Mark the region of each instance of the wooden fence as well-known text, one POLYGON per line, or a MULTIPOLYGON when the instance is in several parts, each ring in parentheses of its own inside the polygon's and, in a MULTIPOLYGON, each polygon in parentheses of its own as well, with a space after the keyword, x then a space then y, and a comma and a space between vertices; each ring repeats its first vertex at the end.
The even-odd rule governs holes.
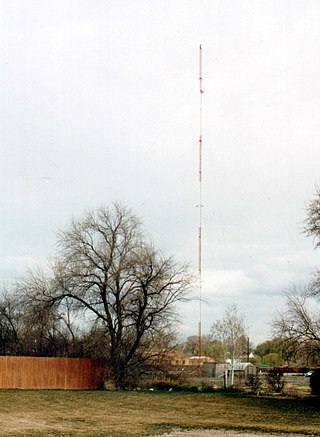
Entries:
POLYGON ((105 365, 102 360, 98 360, 79 358, 57 358, 35 357, 0 356, 0 388, 46 389, 97 389, 103 387, 105 365))

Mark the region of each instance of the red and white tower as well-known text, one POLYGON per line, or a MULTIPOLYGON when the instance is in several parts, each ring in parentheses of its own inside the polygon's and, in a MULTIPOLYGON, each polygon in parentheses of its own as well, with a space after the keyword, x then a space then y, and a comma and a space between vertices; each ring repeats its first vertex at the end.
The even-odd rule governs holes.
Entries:
POLYGON ((202 201, 202 148, 203 144, 202 131, 202 97, 204 93, 202 83, 202 47, 200 44, 199 51, 199 80, 200 102, 199 136, 198 147, 199 147, 198 158, 198 169, 199 191, 199 203, 197 206, 199 209, 199 217, 198 240, 198 269, 199 291, 199 311, 198 334, 198 357, 200 357, 202 353, 201 348, 201 339, 202 335, 201 331, 202 315, 202 210, 203 206, 202 201))

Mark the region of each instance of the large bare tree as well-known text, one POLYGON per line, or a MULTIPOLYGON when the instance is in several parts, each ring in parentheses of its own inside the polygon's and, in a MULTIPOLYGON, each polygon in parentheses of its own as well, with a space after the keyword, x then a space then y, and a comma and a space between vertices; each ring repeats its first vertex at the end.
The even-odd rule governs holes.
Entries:
POLYGON ((130 382, 130 378, 149 357, 156 352, 156 339, 164 339, 165 333, 172 331, 176 318, 176 304, 186 298, 192 282, 192 277, 186 265, 164 256, 149 243, 143 233, 140 220, 127 208, 119 204, 113 204, 111 208, 102 207, 94 211, 87 212, 81 219, 72 221, 68 229, 60 233, 58 243, 58 253, 52 268, 52 275, 32 275, 23 285, 24 290, 32 300, 45 301, 48 305, 63 306, 67 301, 74 314, 82 313, 86 320, 97 323, 107 345, 105 352, 111 377, 117 388, 122 388, 130 382))
MULTIPOLYGON (((320 353, 320 308, 319 304, 320 296, 320 273, 319 270, 312 274, 310 282, 301 291, 294 287, 286 293, 286 309, 274 322, 275 334, 291 345, 294 345, 296 355, 302 357, 305 364, 310 364, 319 361, 320 353)), ((313 237, 315 248, 320 248, 320 190, 318 188, 314 197, 309 203, 306 210, 306 215, 304 231, 307 235, 313 237)))
POLYGON ((276 336, 281 339, 282 348, 291 351, 291 357, 296 363, 304 365, 312 365, 318 362, 320 357, 320 309, 317 301, 310 291, 310 287, 306 287, 302 290, 298 290, 295 286, 286 293, 286 308, 273 323, 273 326, 276 336))

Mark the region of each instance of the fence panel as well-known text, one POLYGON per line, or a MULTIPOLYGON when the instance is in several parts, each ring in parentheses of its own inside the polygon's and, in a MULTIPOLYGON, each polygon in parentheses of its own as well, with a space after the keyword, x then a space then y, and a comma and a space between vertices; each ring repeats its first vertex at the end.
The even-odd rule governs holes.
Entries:
POLYGON ((97 360, 81 358, 57 358, 35 357, 0 356, 0 388, 50 389, 97 389, 102 387, 104 380, 104 375, 105 363, 101 360, 97 360))

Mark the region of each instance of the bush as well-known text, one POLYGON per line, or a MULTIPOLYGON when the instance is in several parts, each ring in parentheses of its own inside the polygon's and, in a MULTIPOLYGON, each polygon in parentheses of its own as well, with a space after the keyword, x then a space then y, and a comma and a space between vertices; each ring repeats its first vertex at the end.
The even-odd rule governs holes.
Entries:
POLYGON ((266 374, 267 383, 273 392, 280 393, 282 393, 284 388, 285 384, 283 373, 282 371, 272 371, 266 374))
POLYGON ((313 395, 320 395, 320 369, 316 369, 313 373, 310 378, 310 383, 311 391, 313 395))
POLYGON ((249 387, 250 391, 255 394, 258 395, 262 384, 262 382, 259 376, 253 375, 249 375, 246 384, 246 386, 249 387))
POLYGON ((198 392, 198 388, 197 386, 187 385, 176 385, 172 387, 173 392, 174 391, 181 392, 198 392))
POLYGON ((166 382, 158 382, 154 384, 152 384, 152 388, 156 389, 154 390, 165 391, 172 390, 174 384, 166 382))
POLYGON ((215 391, 215 390, 212 386, 206 385, 201 387, 201 392, 206 393, 214 393, 215 391))

